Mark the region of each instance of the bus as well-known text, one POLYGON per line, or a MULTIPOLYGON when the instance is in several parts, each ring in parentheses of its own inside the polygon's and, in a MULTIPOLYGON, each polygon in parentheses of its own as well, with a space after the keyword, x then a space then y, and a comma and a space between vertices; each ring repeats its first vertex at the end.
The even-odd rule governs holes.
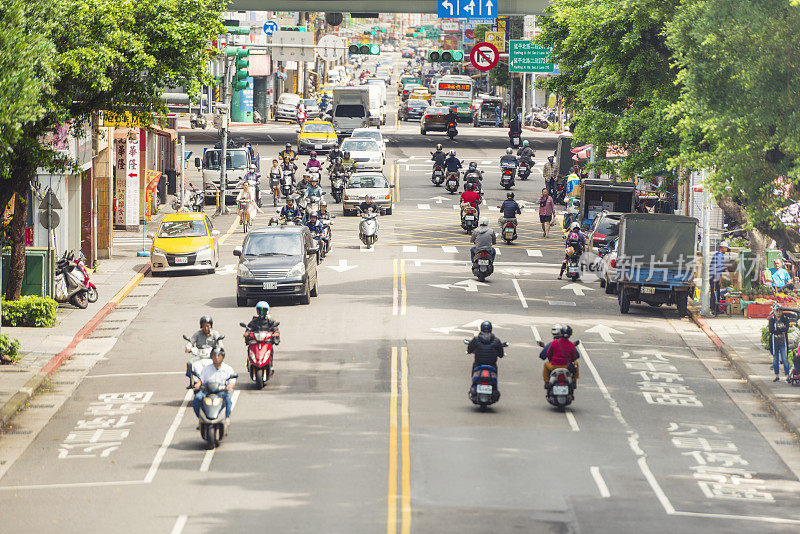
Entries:
POLYGON ((436 85, 434 100, 435 105, 440 106, 451 106, 455 105, 458 109, 458 116, 460 121, 472 121, 470 106, 473 100, 475 91, 475 85, 473 80, 469 76, 459 75, 446 75, 439 79, 436 85))

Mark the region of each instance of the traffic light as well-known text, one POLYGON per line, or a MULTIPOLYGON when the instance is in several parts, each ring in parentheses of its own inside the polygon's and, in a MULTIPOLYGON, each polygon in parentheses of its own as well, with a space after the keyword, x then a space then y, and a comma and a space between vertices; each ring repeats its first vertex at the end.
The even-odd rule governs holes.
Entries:
POLYGON ((305 32, 307 27, 303 26, 281 26, 280 29, 282 31, 298 31, 305 32))
POLYGON ((236 69, 233 80, 233 85, 234 91, 240 91, 249 88, 249 81, 248 83, 249 73, 248 69, 249 65, 249 59, 243 59, 248 57, 250 52, 248 49, 240 47, 230 46, 225 48, 225 54, 226 56, 235 58, 235 67, 236 69))
POLYGON ((349 45, 348 50, 349 54, 372 55, 379 55, 381 51, 381 45, 377 44, 361 44, 353 43, 349 45))
POLYGON ((428 61, 433 63, 442 62, 446 63, 453 62, 458 62, 462 61, 464 56, 462 51, 458 50, 431 50, 428 54, 428 61))
POLYGON ((235 27, 231 26, 225 26, 225 30, 227 34, 234 35, 250 35, 250 27, 243 27, 239 26, 235 27))

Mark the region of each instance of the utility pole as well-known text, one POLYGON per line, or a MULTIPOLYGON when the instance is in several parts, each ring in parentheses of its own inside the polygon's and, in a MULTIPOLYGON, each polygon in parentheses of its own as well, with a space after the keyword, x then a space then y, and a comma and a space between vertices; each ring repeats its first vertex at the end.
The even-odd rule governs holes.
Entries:
POLYGON ((185 159, 185 136, 181 136, 181 140, 180 144, 181 148, 180 153, 180 169, 181 189, 180 187, 181 200, 180 204, 182 208, 184 204, 185 194, 185 172, 186 168, 185 159))
POLYGON ((707 171, 703 170, 700 175, 702 179, 703 189, 703 208, 702 251, 702 273, 701 296, 701 315, 708 317, 710 310, 710 258, 710 197, 706 181, 707 175, 707 171))
POLYGON ((217 109, 222 112, 222 144, 220 168, 219 204, 215 215, 224 215, 229 213, 226 203, 226 171, 228 134, 228 121, 230 109, 230 104, 228 96, 229 63, 226 55, 223 58, 224 65, 222 83, 222 105, 217 105, 217 109))

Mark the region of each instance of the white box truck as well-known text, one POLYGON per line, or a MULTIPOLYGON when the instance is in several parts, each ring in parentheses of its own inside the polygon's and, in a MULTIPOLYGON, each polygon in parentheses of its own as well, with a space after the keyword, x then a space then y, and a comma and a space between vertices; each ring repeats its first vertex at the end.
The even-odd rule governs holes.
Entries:
POLYGON ((364 128, 369 126, 370 115, 369 117, 370 107, 369 88, 365 86, 338 86, 333 88, 333 106, 332 119, 334 128, 338 136, 349 136, 355 128, 364 128))
POLYGON ((386 118, 384 102, 384 97, 383 97, 385 89, 380 85, 372 83, 364 85, 369 89, 369 101, 370 125, 379 127, 386 123, 386 118))

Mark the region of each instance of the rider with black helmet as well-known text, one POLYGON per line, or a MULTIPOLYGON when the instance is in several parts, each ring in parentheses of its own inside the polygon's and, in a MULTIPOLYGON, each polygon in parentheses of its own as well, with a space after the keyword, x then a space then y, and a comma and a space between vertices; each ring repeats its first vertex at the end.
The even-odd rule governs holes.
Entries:
POLYGON ((294 161, 298 155, 293 151, 291 143, 286 143, 285 149, 279 152, 279 158, 283 161, 287 157, 292 161, 294 161))
POLYGON ((474 355, 473 370, 482 365, 488 365, 497 369, 497 360, 504 356, 503 344, 492 332, 492 324, 488 321, 483 321, 480 328, 480 333, 471 340, 468 345, 467 352, 474 355))
POLYGON ((434 165, 439 165, 443 167, 447 156, 443 149, 442 144, 437 144, 436 151, 431 153, 432 156, 430 160, 434 162, 434 165))
POLYGON ((577 363, 578 358, 580 357, 575 344, 569 340, 572 334, 572 328, 568 325, 555 325, 553 329, 554 340, 547 344, 540 354, 540 358, 545 360, 542 375, 546 388, 550 379, 550 375, 553 370, 557 368, 565 368, 569 369, 573 376, 573 387, 576 387, 579 376, 579 371, 577 363))
MULTIPOLYGON (((200 317, 200 329, 192 335, 189 339, 191 346, 200 349, 210 349, 219 344, 221 344, 219 339, 220 337, 219 331, 213 330, 213 318, 207 315, 200 317)), ((192 379, 192 361, 187 362, 187 369, 186 376, 192 379)), ((185 352, 190 353, 192 352, 190 347, 187 347, 185 352)))
POLYGON ((514 192, 507 192, 507 198, 500 207, 501 215, 498 221, 501 229, 506 222, 511 221, 516 222, 516 215, 522 213, 519 204, 514 199, 514 192))

